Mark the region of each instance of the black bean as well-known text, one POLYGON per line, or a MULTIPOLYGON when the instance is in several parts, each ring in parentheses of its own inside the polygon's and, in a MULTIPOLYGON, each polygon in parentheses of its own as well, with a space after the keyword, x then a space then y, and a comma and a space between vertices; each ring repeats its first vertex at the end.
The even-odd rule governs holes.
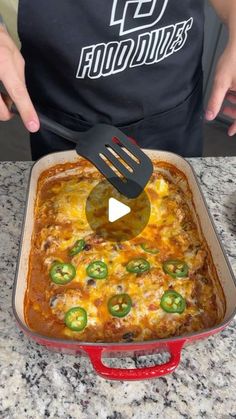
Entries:
POLYGON ((94 279, 90 279, 87 281, 87 285, 91 286, 95 286, 96 285, 96 281, 94 279))
POLYGON ((44 250, 46 251, 50 248, 50 244, 47 240, 44 245, 44 250))
POLYGON ((50 302, 49 304, 51 308, 54 308, 55 306, 56 301, 58 297, 59 296, 55 295, 51 297, 50 302))
POLYGON ((125 340, 132 341, 134 337, 134 333, 132 332, 127 332, 129 333, 126 333, 121 337, 125 340))
POLYGON ((91 244, 87 244, 84 246, 84 250, 87 251, 91 250, 92 246, 91 244))

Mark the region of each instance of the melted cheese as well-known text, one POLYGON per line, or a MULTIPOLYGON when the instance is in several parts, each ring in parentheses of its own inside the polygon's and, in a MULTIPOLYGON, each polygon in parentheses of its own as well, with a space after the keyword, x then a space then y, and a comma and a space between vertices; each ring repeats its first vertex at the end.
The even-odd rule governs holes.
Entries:
MULTIPOLYGON (((162 173, 163 164, 154 162, 155 171, 146 189, 151 203, 151 212, 149 222, 140 235, 129 241, 118 243, 107 242, 90 230, 85 213, 85 205, 88 194, 101 178, 97 171, 91 169, 91 165, 84 161, 74 165, 75 174, 57 178, 58 168, 50 169, 50 173, 44 173, 39 181, 35 213, 35 222, 29 266, 28 285, 25 301, 25 317, 30 328, 44 335, 88 341, 120 341, 128 339, 139 341, 167 337, 191 332, 215 325, 223 316, 224 298, 212 263, 210 254, 205 242, 200 237, 184 193, 174 180, 162 173), (50 279, 49 270, 55 260, 73 264, 76 269, 76 276, 69 284, 62 286, 54 284, 50 279), (176 290, 186 301, 186 310, 181 314, 169 314, 160 307, 160 299, 166 290, 176 290), (125 292, 131 297, 132 307, 128 315, 122 318, 113 317, 109 312, 107 304, 110 297, 125 292), (66 327, 64 321, 65 314, 69 309, 78 306, 84 308, 88 316, 87 327, 81 332, 74 332, 66 327), (169 259, 179 259, 188 264, 189 272, 186 278, 173 278, 163 272, 163 263, 169 259), (87 265, 97 259, 107 263, 108 275, 106 279, 90 281, 86 272, 87 265), (150 271, 136 275, 127 271, 126 266, 129 261, 136 257, 145 258, 150 264, 150 271), (84 238, 87 247, 73 258, 69 254, 69 250, 77 240, 84 238), (146 253, 141 247, 141 243, 159 249, 159 254, 146 253)), ((66 172, 68 165, 60 166, 60 172, 66 172)), ((186 183, 185 177, 178 172, 178 176, 186 183)), ((171 165, 171 174, 175 173, 175 168, 171 165)))

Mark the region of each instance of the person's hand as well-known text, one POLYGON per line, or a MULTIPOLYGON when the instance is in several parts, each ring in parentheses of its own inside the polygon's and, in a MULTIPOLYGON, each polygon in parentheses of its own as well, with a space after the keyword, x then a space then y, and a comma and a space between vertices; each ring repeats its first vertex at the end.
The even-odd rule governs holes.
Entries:
POLYGON ((32 133, 38 131, 40 125, 38 117, 30 98, 25 83, 24 60, 18 49, 2 24, 0 24, 0 80, 3 84, 8 94, 0 94, 0 121, 6 121, 12 118, 12 114, 9 110, 13 102, 14 102, 27 129, 32 133))
POLYGON ((223 107, 223 113, 228 116, 234 120, 228 131, 229 136, 233 136, 236 132, 236 64, 236 49, 235 45, 229 44, 220 58, 216 69, 215 78, 211 96, 209 100, 206 112, 206 120, 210 121, 214 120, 220 111, 223 104, 224 100, 227 100, 230 104, 223 107))

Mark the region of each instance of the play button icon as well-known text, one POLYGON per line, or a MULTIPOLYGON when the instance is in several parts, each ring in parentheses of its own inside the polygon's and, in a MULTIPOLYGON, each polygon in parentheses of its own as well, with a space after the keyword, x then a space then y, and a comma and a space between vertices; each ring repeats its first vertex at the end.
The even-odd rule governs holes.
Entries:
POLYGON ((123 217, 131 212, 131 211, 130 207, 126 205, 114 198, 110 198, 109 201, 109 205, 108 216, 109 222, 113 222, 112 223, 123 217))
POLYGON ((106 179, 97 183, 88 196, 86 203, 86 217, 91 229, 100 237, 113 242, 120 242, 132 239, 141 233, 149 221, 150 213, 150 202, 148 197, 144 190, 136 199, 129 199, 118 192, 106 179))

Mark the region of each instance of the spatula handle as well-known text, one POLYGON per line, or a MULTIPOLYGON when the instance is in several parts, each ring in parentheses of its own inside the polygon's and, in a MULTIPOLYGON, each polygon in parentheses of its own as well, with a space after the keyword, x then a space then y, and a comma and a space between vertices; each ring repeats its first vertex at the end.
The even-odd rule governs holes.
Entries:
MULTIPOLYGON (((48 130, 61 137, 73 142, 73 143, 77 144, 77 142, 75 138, 75 132, 67 128, 52 120, 46 116, 41 113, 37 111, 37 114, 40 121, 41 126, 47 130, 48 130)), ((14 103, 11 108, 11 112, 15 114, 19 115, 19 112, 14 103)))

